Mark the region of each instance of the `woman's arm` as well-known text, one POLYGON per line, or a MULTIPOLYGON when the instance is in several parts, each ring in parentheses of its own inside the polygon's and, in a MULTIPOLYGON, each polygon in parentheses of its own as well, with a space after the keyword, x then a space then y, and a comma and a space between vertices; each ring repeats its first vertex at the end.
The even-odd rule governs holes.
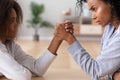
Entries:
POLYGON ((16 62, 12 56, 5 52, 0 50, 0 73, 1 73, 6 77, 11 80, 31 80, 31 72, 25 68, 17 62, 16 62))
POLYGON ((62 42, 63 41, 58 38, 60 37, 54 36, 48 48, 48 49, 52 54, 57 55, 57 53, 56 53, 59 47, 62 42))
MULTIPOLYGON (((63 26, 61 26, 60 24, 56 26, 55 37, 56 35, 59 39, 67 41, 69 45, 75 42, 76 40, 76 39, 73 34, 74 33, 74 29, 72 28, 70 28, 73 30, 67 29, 63 26)), ((70 23, 69 22, 70 26, 71 24, 73 28, 73 25, 72 23, 70 23)))
MULTIPOLYGON (((59 36, 55 35, 54 36, 49 46, 48 47, 48 48, 37 60, 32 57, 28 55, 21 49, 19 45, 15 44, 14 45, 13 49, 15 49, 15 59, 21 64, 28 69, 34 74, 39 75, 37 76, 42 76, 46 71, 50 65, 53 61, 57 54, 57 51, 62 41, 62 40, 59 36)), ((68 24, 66 27, 67 32, 71 34, 73 33, 73 29, 72 29, 73 27, 70 22, 62 22, 64 23, 60 23, 57 25, 56 26, 64 27, 65 29, 65 25, 68 24)), ((57 33, 59 32, 54 32, 57 33)))
MULTIPOLYGON (((57 52, 58 48, 60 46, 61 43, 65 39, 60 36, 61 34, 60 33, 62 33, 62 35, 64 35, 64 37, 68 37, 68 32, 70 35, 69 36, 74 33, 73 24, 70 21, 65 21, 65 22, 59 23, 56 25, 55 33, 54 33, 54 36, 49 46, 48 49, 52 53, 56 55, 56 52, 57 52), (63 29, 64 31, 63 32, 60 32, 62 30, 62 28, 65 28, 63 29), (60 35, 59 35, 60 34, 60 35)), ((73 40, 69 40, 70 44, 73 40)))
POLYGON ((118 37, 111 42, 110 43, 107 47, 106 45, 106 49, 105 47, 104 50, 102 50, 100 54, 95 61, 84 48, 80 45, 78 41, 76 41, 75 37, 72 35, 68 33, 65 34, 68 36, 66 36, 62 33, 66 33, 65 32, 64 28, 62 28, 57 31, 59 31, 59 35, 58 33, 59 37, 60 37, 66 41, 70 44, 70 47, 68 49, 74 59, 81 67, 93 80, 105 79, 104 78, 108 79, 110 77, 107 75, 111 74, 119 68, 120 62, 120 41, 119 37, 118 37))

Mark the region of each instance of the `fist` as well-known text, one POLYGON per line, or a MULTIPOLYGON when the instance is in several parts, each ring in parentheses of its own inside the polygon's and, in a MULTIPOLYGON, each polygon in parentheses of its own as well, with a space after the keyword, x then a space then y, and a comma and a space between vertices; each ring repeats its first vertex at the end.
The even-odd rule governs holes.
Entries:
POLYGON ((74 32, 73 26, 72 22, 68 21, 64 21, 66 22, 58 23, 56 26, 56 27, 54 35, 58 37, 60 38, 58 39, 65 40, 70 34, 71 36, 74 32))

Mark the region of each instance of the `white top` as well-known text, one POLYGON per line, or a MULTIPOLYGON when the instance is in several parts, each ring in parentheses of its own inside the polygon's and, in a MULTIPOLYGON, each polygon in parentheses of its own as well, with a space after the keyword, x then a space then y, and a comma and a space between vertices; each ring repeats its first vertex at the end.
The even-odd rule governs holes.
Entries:
POLYGON ((94 60, 84 48, 80 45, 78 41, 74 42, 68 49, 71 54, 76 62, 80 65, 83 70, 93 79, 91 80, 112 80, 112 74, 120 68, 120 24, 119 27, 114 33, 114 27, 110 24, 108 24, 105 28, 105 30, 102 38, 101 45, 101 51, 98 57, 94 60))
POLYGON ((41 76, 45 73, 49 66, 51 64, 55 57, 55 55, 54 55, 50 52, 47 50, 44 52, 42 56, 37 59, 35 59, 31 56, 27 55, 20 47, 21 46, 17 45, 14 41, 10 41, 4 44, 0 42, 0 73, 1 73, 9 79, 16 80, 31 80, 31 74, 38 75, 36 76, 41 76))

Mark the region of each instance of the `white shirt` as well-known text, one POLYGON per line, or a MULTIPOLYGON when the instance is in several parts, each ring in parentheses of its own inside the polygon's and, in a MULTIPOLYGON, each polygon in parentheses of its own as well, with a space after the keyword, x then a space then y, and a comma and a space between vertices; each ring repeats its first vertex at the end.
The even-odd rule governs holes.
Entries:
POLYGON ((31 56, 27 55, 20 47, 20 46, 15 43, 14 41, 9 41, 11 42, 6 42, 8 43, 4 44, 0 42, 0 73, 1 73, 9 79, 16 80, 31 80, 31 75, 33 74, 38 76, 42 76, 45 73, 49 66, 51 64, 55 57, 55 55, 54 55, 50 52, 47 50, 44 52, 42 56, 37 59, 35 59, 31 56))

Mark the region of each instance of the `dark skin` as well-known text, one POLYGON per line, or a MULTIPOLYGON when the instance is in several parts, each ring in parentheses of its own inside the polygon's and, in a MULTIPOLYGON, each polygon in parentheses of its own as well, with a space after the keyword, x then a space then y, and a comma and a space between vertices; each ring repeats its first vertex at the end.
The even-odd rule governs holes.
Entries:
MULTIPOLYGON (((99 0, 87 0, 87 2, 88 6, 92 13, 92 19, 96 21, 95 22, 103 27, 104 27, 109 23, 110 23, 114 26, 115 30, 113 31, 117 30, 120 24, 120 22, 114 17, 113 16, 111 13, 111 5, 108 3, 103 2, 105 1, 99 0)), ((60 37, 63 41, 64 40, 70 45, 76 41, 76 39, 73 34, 72 36, 71 34, 66 32, 63 26, 59 27, 59 25, 57 29, 56 27, 56 32, 59 32, 55 34, 59 36, 59 39, 60 37)), ((114 77, 113 75, 114 80, 120 80, 120 73, 115 73, 114 77)))
MULTIPOLYGON (((62 43, 63 39, 61 39, 59 35, 55 35, 60 33, 58 32, 60 31, 55 31, 54 36, 54 37, 51 42, 48 48, 48 51, 49 49, 52 53, 56 53, 57 50, 60 44, 62 43)), ((63 35, 67 35, 66 34, 67 33, 71 34, 75 33, 72 31, 74 31, 72 23, 69 21, 64 21, 66 22, 59 23, 56 25, 56 29, 59 29, 57 30, 64 28, 64 29, 66 33, 65 34, 63 33, 63 35)), ((67 37, 68 36, 66 36, 66 37, 67 37)))
MULTIPOLYGON (((111 5, 108 3, 106 3, 101 0, 88 0, 88 4, 90 11, 91 9, 92 15, 92 19, 96 21, 96 23, 97 23, 104 27, 106 24, 110 23, 114 26, 115 30, 113 31, 117 30, 120 24, 120 23, 116 18, 112 16, 111 11, 111 5)), ((120 80, 120 72, 116 73, 115 74, 113 77, 114 80, 120 80)))
MULTIPOLYGON (((60 40, 64 40, 67 41, 69 45, 76 41, 76 39, 73 35, 73 32, 68 32, 70 31, 74 31, 70 29, 68 30, 64 27, 66 27, 64 23, 59 23, 59 25, 58 23, 56 27, 55 36, 57 36, 60 40)), ((69 23, 69 26, 73 26, 72 23, 69 23)), ((67 24, 68 26, 68 23, 67 24)))
MULTIPOLYGON (((117 29, 119 24, 120 24, 116 19, 117 18, 112 17, 111 11, 111 7, 110 9, 111 5, 107 3, 106 3, 101 0, 88 0, 87 2, 88 6, 92 13, 92 19, 96 21, 95 22, 103 27, 107 25, 109 23, 111 23, 115 28, 116 31, 117 29)), ((72 34, 71 36, 68 32, 68 34, 65 32, 63 32, 65 31, 60 29, 65 29, 63 28, 65 27, 62 28, 62 25, 61 28, 59 27, 60 28, 55 30, 58 30, 55 32, 59 32, 56 34, 61 37, 61 38, 65 40, 70 44, 71 44, 76 41, 76 39, 72 34)))
POLYGON ((115 74, 113 78, 115 80, 120 80, 120 72, 119 72, 115 73, 115 74))
MULTIPOLYGON (((11 20, 10 24, 11 22, 10 26, 11 26, 9 30, 9 35, 7 35, 8 39, 11 39, 15 37, 18 31, 17 17, 16 11, 13 9, 12 8, 11 15, 11 20)), ((48 48, 49 51, 55 55, 57 55, 57 53, 56 53, 59 47, 62 42, 62 40, 56 35, 55 34, 48 48)), ((67 33, 73 34, 73 26, 71 22, 70 21, 66 21, 64 22, 63 22, 59 24, 56 25, 56 27, 61 25, 66 26, 65 29, 67 33)), ((5 40, 1 41, 4 43, 5 40)))
POLYGON ((11 26, 9 30, 10 34, 7 36, 12 39, 13 38, 16 36, 18 30, 18 26, 17 21, 16 22, 17 17, 16 13, 14 9, 12 9, 11 14, 11 20, 10 24, 11 22, 10 26, 11 26))
POLYGON ((111 5, 108 3, 106 3, 101 0, 88 0, 87 5, 88 3, 88 6, 92 13, 92 19, 96 21, 95 22, 104 27, 106 24, 111 23, 115 28, 116 29, 117 29, 119 24, 120 24, 116 19, 116 18, 113 17, 111 13, 111 5))

